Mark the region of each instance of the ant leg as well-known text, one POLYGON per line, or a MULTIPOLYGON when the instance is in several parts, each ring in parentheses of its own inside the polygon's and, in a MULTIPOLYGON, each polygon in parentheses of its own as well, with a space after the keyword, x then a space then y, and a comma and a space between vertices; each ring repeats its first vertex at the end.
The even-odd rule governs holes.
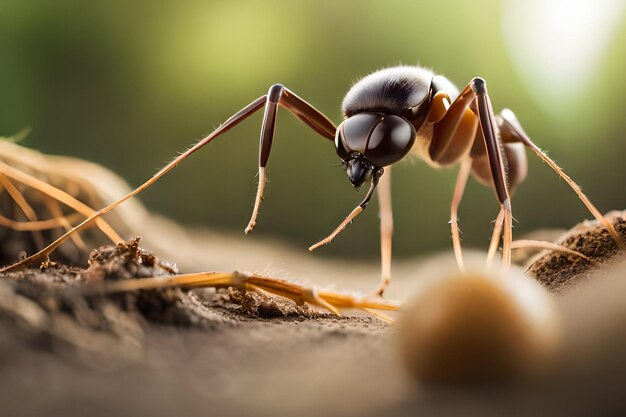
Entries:
POLYGON ((438 91, 433 98, 432 106, 427 118, 429 122, 436 124, 437 131, 429 150, 430 157, 438 163, 444 165, 453 162, 460 157, 464 158, 459 171, 451 204, 451 210, 450 221, 454 253, 460 272, 465 271, 462 253, 460 230, 458 226, 458 211, 472 166, 472 159, 466 156, 473 142, 478 124, 475 114, 467 107, 468 103, 456 101, 454 105, 454 109, 450 110, 451 106, 449 96, 445 91, 438 91), (446 115, 446 122, 439 124, 446 115))
MULTIPOLYGON (((261 108, 265 104, 267 96, 264 95, 255 100, 231 117, 213 132, 182 153, 169 163, 162 168, 149 179, 127 195, 103 208, 91 214, 84 220, 75 226, 49 245, 38 252, 12 265, 0 268, 0 272, 5 272, 18 270, 22 269, 31 264, 46 261, 49 255, 64 242, 74 234, 88 228, 102 216, 112 210, 120 204, 135 196, 148 188, 159 179, 178 165, 178 164, 217 137, 226 132, 241 122, 261 108)), ((7 167, 0 163, 0 168, 7 169, 7 167)))
MULTIPOLYGON (((432 159, 441 164, 449 164, 470 153, 472 144, 476 144, 476 114, 478 118, 480 134, 483 138, 484 146, 483 154, 487 156, 492 183, 504 214, 503 262, 506 266, 510 266, 512 234, 512 222, 511 205, 503 156, 501 152, 502 145, 497 134, 497 128, 485 81, 480 78, 474 78, 463 90, 447 110, 445 114, 435 126, 433 141, 429 150, 432 159)), ((475 157, 472 150, 471 156, 475 157)))
MULTIPOLYGON (((235 126, 266 105, 266 116, 264 120, 260 153, 261 169, 265 166, 268 157, 275 124, 276 105, 280 104, 316 131, 329 139, 333 141, 336 128, 332 122, 321 113, 289 90, 280 85, 274 85, 270 90, 270 94, 262 96, 252 102, 231 117, 213 132, 182 153, 162 168, 148 180, 127 195, 105 207, 89 215, 85 220, 68 231, 49 245, 38 252, 12 265, 0 269, 0 272, 20 269, 32 263, 45 261, 49 255, 72 235, 89 227, 95 222, 101 223, 100 217, 107 213, 119 205, 148 188, 182 161, 217 137, 225 133, 235 126)), ((262 193, 258 196, 259 204, 262 199, 262 193)), ((263 175, 259 180, 264 181, 264 169, 263 175)), ((9 168, 0 166, 0 168, 9 168)))
POLYGON ((490 265, 497 250, 501 238, 502 230, 504 219, 504 211, 502 207, 494 223, 494 229, 490 240, 490 244, 487 256, 486 263, 488 265, 490 265))
POLYGON ((535 145, 524 131, 521 125, 513 112, 508 109, 503 109, 497 117, 498 126, 501 132, 504 141, 516 142, 520 142, 534 151, 536 155, 546 163, 570 186, 590 212, 600 223, 604 225, 615 240, 619 247, 623 249, 625 246, 624 242, 617 232, 614 227, 600 212, 583 192, 580 186, 569 177, 542 149, 535 145))
POLYGON ((245 230, 246 234, 250 233, 256 225, 261 203, 262 202, 266 179, 266 167, 269 157, 274 136, 278 106, 282 106, 322 136, 330 140, 334 140, 336 130, 336 126, 322 113, 314 107, 285 87, 279 84, 270 87, 265 105, 265 111, 261 131, 259 155, 259 181, 253 211, 249 222, 245 230))
POLYGON ((393 218, 392 203, 390 167, 387 167, 385 176, 381 177, 377 193, 379 202, 380 224, 381 252, 381 280, 379 286, 374 293, 378 296, 382 298, 385 289, 389 285, 391 278, 392 248, 393 224, 393 218))
POLYGON ((462 199, 471 170, 472 162, 471 158, 467 158, 462 161, 455 186, 453 197, 451 204, 451 214, 450 221, 454 253, 460 271, 464 274, 465 270, 462 253, 462 247, 461 243, 460 230, 458 226, 458 208, 462 199))
POLYGON ((372 178, 370 187, 364 199, 346 218, 331 234, 324 239, 313 245, 309 247, 308 251, 312 251, 320 247, 328 244, 353 220, 366 208, 369 202, 378 183, 379 178, 382 176, 382 168, 379 173, 374 173, 372 178))
POLYGON ((502 256, 504 265, 508 268, 511 262, 512 224, 512 210, 505 169, 503 160, 504 156, 500 153, 503 146, 498 136, 498 132, 492 107, 487 91, 486 83, 483 79, 476 77, 470 82, 470 86, 476 98, 476 103, 480 124, 480 129, 483 135, 492 176, 497 196, 501 204, 501 208, 504 213, 503 253, 502 256))

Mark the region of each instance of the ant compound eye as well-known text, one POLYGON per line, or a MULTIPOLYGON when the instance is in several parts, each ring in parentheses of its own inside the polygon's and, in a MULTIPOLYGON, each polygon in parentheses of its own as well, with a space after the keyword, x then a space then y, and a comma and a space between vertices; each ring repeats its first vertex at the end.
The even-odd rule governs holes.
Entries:
POLYGON ((365 154, 366 159, 377 166, 381 167, 390 165, 402 159, 412 148, 416 138, 415 128, 405 119, 399 116, 393 115, 386 115, 375 128, 372 132, 370 136, 365 154))
POLYGON ((343 163, 345 166, 346 160, 350 157, 351 151, 345 147, 345 141, 343 137, 343 131, 341 125, 337 130, 335 136, 335 140, 334 142, 336 150, 337 155, 342 159, 342 165, 343 163))
POLYGON ((343 121, 337 130, 335 138, 335 145, 337 153, 342 159, 348 159, 350 155, 357 154, 363 154, 365 153, 369 138, 371 133, 384 117, 379 113, 359 113, 350 117, 343 121))

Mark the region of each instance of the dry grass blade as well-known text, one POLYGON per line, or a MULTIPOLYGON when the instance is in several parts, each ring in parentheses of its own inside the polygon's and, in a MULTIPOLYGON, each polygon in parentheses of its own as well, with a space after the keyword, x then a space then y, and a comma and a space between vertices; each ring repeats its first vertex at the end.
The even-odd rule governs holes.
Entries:
MULTIPOLYGON (((5 272, 19 270, 29 265, 46 261, 50 254, 74 234, 82 231, 92 226, 94 223, 114 234, 109 236, 116 244, 123 241, 101 217, 123 203, 132 198, 151 186, 185 159, 210 142, 217 136, 231 127, 238 122, 235 115, 226 121, 220 128, 204 138, 172 160, 146 181, 125 196, 97 211, 92 210, 82 203, 74 199, 74 203, 82 204, 82 209, 90 210, 89 214, 86 214, 87 218, 61 236, 56 240, 38 252, 12 265, 2 268, 0 272, 5 272)), ((70 196, 48 184, 11 167, 4 163, 0 162, 0 171, 6 170, 5 174, 23 183, 46 193, 64 203, 59 197, 66 199, 70 196)), ((70 206, 81 213, 82 211, 70 206)))
POLYGON ((234 287, 246 291, 252 291, 261 290, 276 296, 287 298, 301 304, 306 303, 324 308, 339 316, 339 309, 360 309, 386 321, 390 319, 374 313, 371 310, 397 311, 401 306, 397 303, 380 299, 361 298, 345 294, 315 290, 285 280, 250 274, 218 272, 204 272, 200 273, 183 274, 169 277, 153 277, 101 283, 85 287, 84 291, 91 293, 114 293, 175 287, 187 289, 214 287, 234 287))
POLYGON ((16 231, 42 231, 57 228, 62 226, 64 222, 72 223, 83 217, 78 213, 74 213, 70 215, 45 220, 31 221, 20 221, 7 218, 6 216, 0 215, 0 226, 12 229, 16 231))
MULTIPOLYGON (((95 215, 97 212, 87 205, 78 200, 62 190, 20 170, 10 166, 4 162, 0 162, 0 172, 5 176, 34 189, 66 205, 86 217, 95 215)), ((95 223, 110 240, 114 243, 118 243, 124 241, 107 222, 100 218, 96 218, 95 223)))
MULTIPOLYGON (((44 196, 44 202, 54 219, 58 219, 61 225, 66 232, 69 231, 72 227, 71 223, 65 218, 57 200, 50 198, 52 197, 44 196)), ((79 234, 74 234, 71 238, 74 243, 80 249, 84 251, 88 250, 87 246, 79 234)))
POLYGON ((28 202, 24 196, 7 176, 3 174, 0 174, 0 183, 11 197, 15 203, 21 210, 29 221, 37 221, 38 219, 36 212, 33 208, 28 202))
MULTIPOLYGON (((22 193, 5 174, 0 174, 0 184, 7 192, 13 201, 30 222, 38 221, 37 214, 31 205, 22 193)), ((35 240, 39 246, 43 246, 44 239, 38 231, 33 234, 35 240)))
MULTIPOLYGON (((31 174, 24 169, 12 166, 0 159, 0 178, 4 190, 6 190, 16 206, 20 208, 30 222, 21 222, 3 216, 0 220, 0 225, 18 231, 25 231, 34 232, 33 236, 38 247, 44 247, 46 243, 38 233, 43 230, 49 230, 59 227, 64 228, 66 233, 73 228, 71 222, 94 215, 96 211, 64 190, 35 176, 38 170, 31 174), (42 207, 46 208, 54 218, 45 220, 39 220, 35 211, 30 204, 25 195, 17 188, 16 184, 34 190, 34 197, 38 198, 42 207), (60 203, 77 212, 65 215, 60 207, 60 203)), ((104 219, 98 218, 94 222, 107 238, 116 244, 123 240, 117 232, 104 219)), ((81 252, 88 253, 88 246, 78 234, 72 234, 71 238, 81 252)), ((1 270, 5 271, 12 269, 10 265, 1 270)), ((44 164, 41 168, 44 176, 45 166, 44 164)), ((48 256, 41 258, 42 263, 48 256)), ((33 169, 29 165, 25 169, 33 169)), ((62 243, 58 242, 57 247, 62 243)))
POLYGON ((576 256, 580 257, 588 261, 593 262, 589 257, 585 255, 580 252, 549 241, 529 240, 517 240, 511 243, 511 249, 529 248, 537 248, 570 254, 576 256))

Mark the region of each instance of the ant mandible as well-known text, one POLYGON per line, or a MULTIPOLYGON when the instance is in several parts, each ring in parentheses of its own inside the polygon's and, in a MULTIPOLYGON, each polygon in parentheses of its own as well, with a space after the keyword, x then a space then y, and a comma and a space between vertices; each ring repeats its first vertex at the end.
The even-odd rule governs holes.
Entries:
POLYGON ((509 267, 511 260, 512 228, 511 193, 526 177, 527 163, 524 147, 529 147, 561 177, 576 193, 596 219, 606 227, 621 249, 624 245, 613 226, 596 208, 572 179, 530 139, 511 110, 504 109, 495 117, 487 91, 486 82, 481 78, 473 78, 462 91, 445 77, 419 66, 398 66, 380 70, 366 76, 355 83, 345 96, 342 106, 344 120, 338 127, 325 115, 283 85, 277 84, 270 87, 269 91, 243 108, 210 134, 182 153, 143 184, 121 199, 98 211, 41 251, 5 269, 19 268, 31 262, 42 261, 72 234, 90 226, 96 219, 147 188, 193 153, 264 107, 259 156, 259 182, 252 215, 245 232, 250 233, 256 224, 266 181, 266 170, 274 135, 278 106, 283 107, 323 137, 334 142, 337 153, 342 160, 349 179, 356 189, 369 180, 370 185, 364 199, 328 237, 310 247, 311 251, 332 241, 368 204, 377 186, 381 221, 381 281, 374 294, 382 295, 390 280, 393 224, 391 202, 390 167, 412 152, 435 168, 461 163, 451 203, 451 228, 454 252, 460 270, 464 271, 457 212, 470 173, 481 183, 494 189, 501 208, 495 223, 488 254, 489 261, 494 255, 502 238, 502 262, 509 267))

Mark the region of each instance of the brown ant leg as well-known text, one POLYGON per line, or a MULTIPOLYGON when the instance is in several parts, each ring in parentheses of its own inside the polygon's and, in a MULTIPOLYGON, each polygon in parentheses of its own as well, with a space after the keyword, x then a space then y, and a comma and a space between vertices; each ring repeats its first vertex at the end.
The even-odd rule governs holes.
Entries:
MULTIPOLYGON (((229 130, 266 105, 266 116, 263 123, 260 155, 261 167, 264 168, 268 158, 275 125, 276 105, 280 104, 316 131, 329 139, 333 140, 336 128, 333 123, 322 114, 292 92, 280 85, 270 87, 270 94, 261 96, 235 114, 214 131, 177 157, 161 169, 148 180, 124 197, 90 215, 82 222, 74 227, 42 250, 12 265, 0 269, 0 272, 20 269, 29 264, 45 261, 49 255, 72 235, 89 227, 103 215, 107 213, 120 204, 142 192, 192 154, 216 138, 229 130)), ((265 181, 263 169, 263 174, 259 181, 265 181)), ((260 204, 262 194, 257 198, 260 204)))
POLYGON ((112 210, 120 204, 135 196, 148 188, 159 179, 178 165, 178 164, 217 137, 228 131, 261 108, 266 102, 267 96, 264 95, 255 100, 235 114, 209 135, 199 141, 193 146, 178 156, 173 160, 162 168, 148 180, 128 194, 120 199, 97 211, 90 215, 84 220, 43 249, 36 253, 12 265, 0 268, 0 272, 6 272, 22 269, 31 264, 46 261, 49 255, 64 242, 74 234, 88 228, 102 216, 112 210))
POLYGON ((382 297, 385 289, 389 285, 391 278, 392 248, 393 226, 392 193, 391 195, 391 167, 386 167, 386 174, 380 180, 377 193, 379 205, 380 221, 381 257, 381 280, 379 286, 373 294, 382 297))
POLYGON ((504 210, 505 209, 501 208, 497 217, 494 223, 494 227, 489 247, 486 261, 487 265, 490 265, 496 253, 501 238, 502 230, 504 219, 504 210))
POLYGON ((463 274, 465 271, 462 253, 462 248, 460 232, 458 224, 458 208, 462 199, 471 170, 472 162, 471 158, 466 158, 461 163, 457 179, 451 204, 451 214, 450 221, 454 252, 458 267, 463 274))
POLYGON ((259 155, 259 182, 253 210, 250 220, 245 230, 246 234, 250 233, 255 227, 263 196, 266 178, 266 167, 269 157, 274 136, 278 106, 282 106, 322 136, 332 141, 335 137, 336 127, 326 116, 314 107, 285 87, 279 84, 270 87, 267 97, 261 133, 259 155))
POLYGON ((427 120, 435 124, 435 134, 429 148, 429 155, 432 160, 442 165, 447 165, 462 159, 451 203, 450 221, 454 253, 459 268, 462 273, 465 269, 463 259, 460 231, 458 224, 458 211, 472 166, 472 159, 467 156, 475 139, 478 125, 478 120, 472 110, 468 108, 472 100, 471 96, 466 95, 457 100, 451 105, 449 101, 449 95, 443 91, 438 91, 433 98, 433 106, 427 120))
POLYGON ((470 86, 476 98, 476 103, 479 118, 481 131, 483 135, 495 188, 498 198, 501 203, 501 208, 504 212, 503 252, 502 256, 505 267, 509 267, 511 262, 512 222, 512 210, 505 169, 501 152, 503 147, 498 136, 498 132, 491 102, 487 93, 486 83, 483 79, 476 77, 470 82, 470 86))
POLYGON ((520 142, 534 151, 536 155, 546 163, 570 186, 590 212, 600 223, 604 225, 615 240, 619 248, 624 249, 625 245, 623 241, 613 226, 600 212, 583 192, 580 186, 569 177, 543 150, 533 143, 523 129, 520 123, 513 112, 508 109, 503 109, 497 117, 498 126, 501 132, 504 142, 520 142))
POLYGON ((471 150, 479 123, 475 113, 470 108, 474 98, 468 86, 450 105, 448 101, 448 95, 440 91, 432 98, 435 104, 438 98, 441 103, 436 105, 437 111, 433 108, 428 117, 433 120, 434 126, 433 138, 428 149, 430 159, 439 165, 444 166, 454 164, 466 157, 471 150), (444 107, 446 113, 440 115, 444 107))
POLYGON ((308 251, 312 251, 320 247, 328 244, 352 221, 366 208, 369 202, 378 183, 379 178, 383 175, 382 169, 380 169, 379 172, 375 172, 372 177, 370 187, 364 199, 346 218, 331 234, 324 239, 313 245, 309 247, 308 251))
POLYGON ((459 160, 468 154, 478 135, 476 135, 477 119, 480 133, 484 140, 485 150, 494 187, 504 215, 503 261, 506 266, 510 266, 511 252, 510 246, 512 239, 512 223, 511 206, 504 165, 503 157, 500 152, 501 144, 498 139, 495 118, 487 92, 485 81, 479 78, 474 78, 464 89, 448 108, 445 114, 435 126, 434 136, 429 150, 431 158, 436 162, 443 165, 449 164, 459 160))

